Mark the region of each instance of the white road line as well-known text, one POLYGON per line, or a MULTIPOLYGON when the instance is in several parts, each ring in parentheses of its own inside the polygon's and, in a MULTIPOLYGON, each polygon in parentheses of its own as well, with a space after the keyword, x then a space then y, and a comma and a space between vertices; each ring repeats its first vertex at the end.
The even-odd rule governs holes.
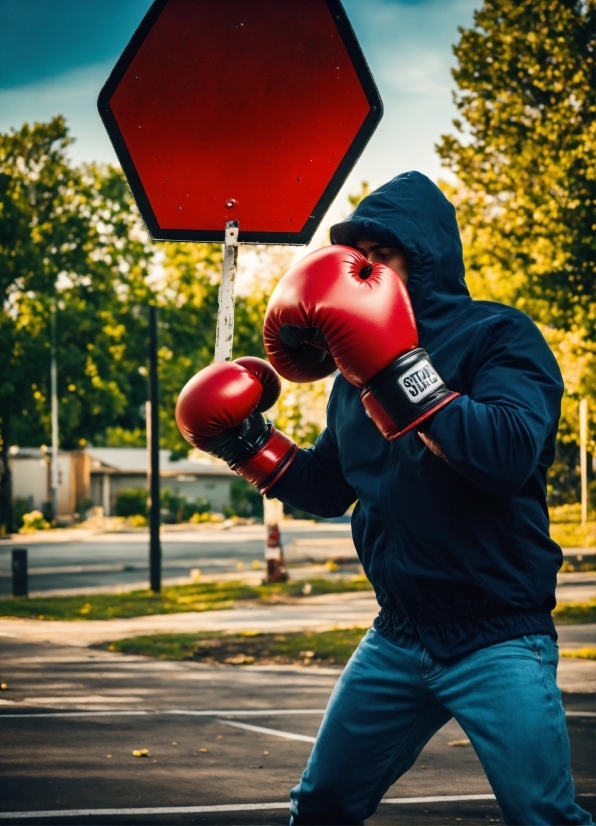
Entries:
MULTIPOLYGON (((228 804, 205 806, 137 808, 87 809, 4 812, 0 812, 0 819, 13 819, 67 817, 144 815, 185 814, 227 812, 234 812, 279 809, 289 809, 289 802, 228 804)), ((483 795, 466 795, 384 799, 380 803, 397 804, 409 804, 447 802, 460 802, 480 800, 494 800, 495 796, 491 794, 483 795)))
POLYGON ((316 742, 314 737, 294 733, 263 727, 217 718, 215 719, 218 723, 264 734, 280 737, 286 739, 295 740, 312 743, 316 742))
POLYGON ((200 710, 196 711, 186 710, 167 710, 159 713, 177 715, 202 716, 258 716, 281 715, 320 714, 324 714, 325 709, 316 709, 262 709, 240 710, 200 710))
POLYGON ((423 803, 454 802, 480 800, 495 800, 495 794, 481 794, 479 795, 463 795, 437 796, 410 798, 396 798, 384 799, 380 802, 390 804, 404 804, 423 803))
POLYGON ((565 711, 566 716, 575 717, 596 717, 596 712, 580 711, 565 711))
POLYGON ((159 710, 110 710, 80 711, 63 711, 49 712, 0 714, 0 719, 5 718, 36 718, 69 717, 118 716, 131 716, 172 715, 209 717, 232 716, 257 717, 280 715, 322 715, 326 709, 262 709, 240 710, 159 710))

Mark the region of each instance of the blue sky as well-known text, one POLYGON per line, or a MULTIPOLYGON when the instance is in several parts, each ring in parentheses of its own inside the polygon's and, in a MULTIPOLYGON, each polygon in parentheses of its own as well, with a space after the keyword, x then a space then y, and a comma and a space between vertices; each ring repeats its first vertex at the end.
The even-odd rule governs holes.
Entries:
MULTIPOLYGON (((115 156, 96 111, 97 93, 152 0, 0 0, 0 29, 3 44, 0 53, 0 132, 28 121, 43 121, 59 113, 65 116, 76 142, 70 153, 75 161, 116 161, 115 156)), ((376 185, 407 169, 418 169, 434 179, 444 175, 433 147, 442 133, 451 131, 453 82, 449 68, 455 64, 451 46, 458 41, 457 26, 470 26, 474 9, 482 0, 344 0, 344 5, 380 90, 385 106, 384 118, 328 216, 333 219, 345 212, 345 192, 358 191, 361 179, 376 185)))

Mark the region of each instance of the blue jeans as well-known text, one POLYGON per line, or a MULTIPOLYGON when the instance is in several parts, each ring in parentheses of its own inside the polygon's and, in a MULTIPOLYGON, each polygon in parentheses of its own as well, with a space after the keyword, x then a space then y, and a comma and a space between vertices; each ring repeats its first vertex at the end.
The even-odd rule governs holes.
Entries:
POLYGON ((430 657, 413 626, 406 622, 390 641, 373 629, 367 632, 335 686, 307 766, 298 786, 291 790, 291 824, 360 824, 374 813, 387 789, 413 765, 425 744, 453 716, 469 737, 489 780, 507 824, 592 824, 591 816, 574 802, 574 786, 570 771, 570 750, 564 710, 556 680, 558 648, 549 636, 535 635, 522 637, 484 648, 453 663, 438 663, 430 657))

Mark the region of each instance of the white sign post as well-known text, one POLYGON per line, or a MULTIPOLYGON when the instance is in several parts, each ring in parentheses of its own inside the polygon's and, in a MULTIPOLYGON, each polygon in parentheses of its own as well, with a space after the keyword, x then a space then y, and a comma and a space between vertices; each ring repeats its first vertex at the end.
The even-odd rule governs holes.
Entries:
POLYGON ((239 223, 235 221, 227 221, 225 231, 225 241, 223 247, 222 278, 219 290, 219 302, 217 320, 214 362, 218 363, 232 360, 232 355, 234 324, 234 292, 237 262, 239 223))
MULTIPOLYGON (((222 278, 219 290, 219 302, 217 320, 214 362, 219 363, 232 360, 232 355, 234 324, 234 306, 235 302, 234 289, 237 265, 239 225, 237 221, 228 221, 226 225, 223 249, 222 278)), ((283 504, 277 500, 269 500, 263 496, 264 522, 266 531, 265 548, 266 582, 283 582, 288 580, 287 569, 284 562, 280 530, 280 524, 283 517, 283 504)))

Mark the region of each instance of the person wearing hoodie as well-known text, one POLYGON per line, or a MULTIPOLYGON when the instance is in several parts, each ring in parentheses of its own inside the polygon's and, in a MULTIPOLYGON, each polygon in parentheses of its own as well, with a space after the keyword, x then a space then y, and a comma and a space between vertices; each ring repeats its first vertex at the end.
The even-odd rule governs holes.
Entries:
MULTIPOLYGON (((380 611, 335 686, 304 774, 291 793, 291 824, 359 824, 374 813, 387 789, 409 769, 431 737, 454 717, 474 745, 507 824, 591 824, 591 816, 576 804, 565 715, 556 681, 557 635, 551 614, 562 553, 549 536, 545 475, 553 461, 563 384, 556 361, 537 327, 523 312, 498 303, 471 300, 465 281, 462 248, 454 208, 434 183, 416 171, 396 177, 364 199, 347 219, 331 228, 331 244, 359 250, 364 262, 386 264, 405 285, 416 323, 419 345, 449 392, 424 420, 394 438, 386 438, 364 407, 360 388, 340 374, 335 379, 327 410, 327 426, 312 449, 298 449, 283 435, 254 424, 271 403, 271 366, 243 365, 264 384, 263 399, 218 427, 226 440, 188 413, 199 390, 204 407, 206 382, 183 390, 179 426, 189 441, 222 456, 270 497, 324 518, 342 515, 353 502, 352 535, 362 566, 376 593, 380 611), (247 461, 245 446, 252 439, 254 446, 247 461)), ((274 330, 266 317, 265 345, 272 364, 283 374, 283 356, 292 358, 292 349, 278 339, 289 307, 281 307, 274 330)), ((322 351, 328 373, 336 367, 321 331, 309 326, 307 333, 322 351)), ((316 292, 316 276, 307 256, 290 271, 302 267, 303 282, 316 292)), ((366 350, 373 356, 383 337, 370 334, 366 350)), ((302 309, 311 299, 294 290, 295 303, 302 309)), ((267 311, 280 310, 275 290, 267 311)), ((217 406, 230 405, 217 390, 217 406)))

